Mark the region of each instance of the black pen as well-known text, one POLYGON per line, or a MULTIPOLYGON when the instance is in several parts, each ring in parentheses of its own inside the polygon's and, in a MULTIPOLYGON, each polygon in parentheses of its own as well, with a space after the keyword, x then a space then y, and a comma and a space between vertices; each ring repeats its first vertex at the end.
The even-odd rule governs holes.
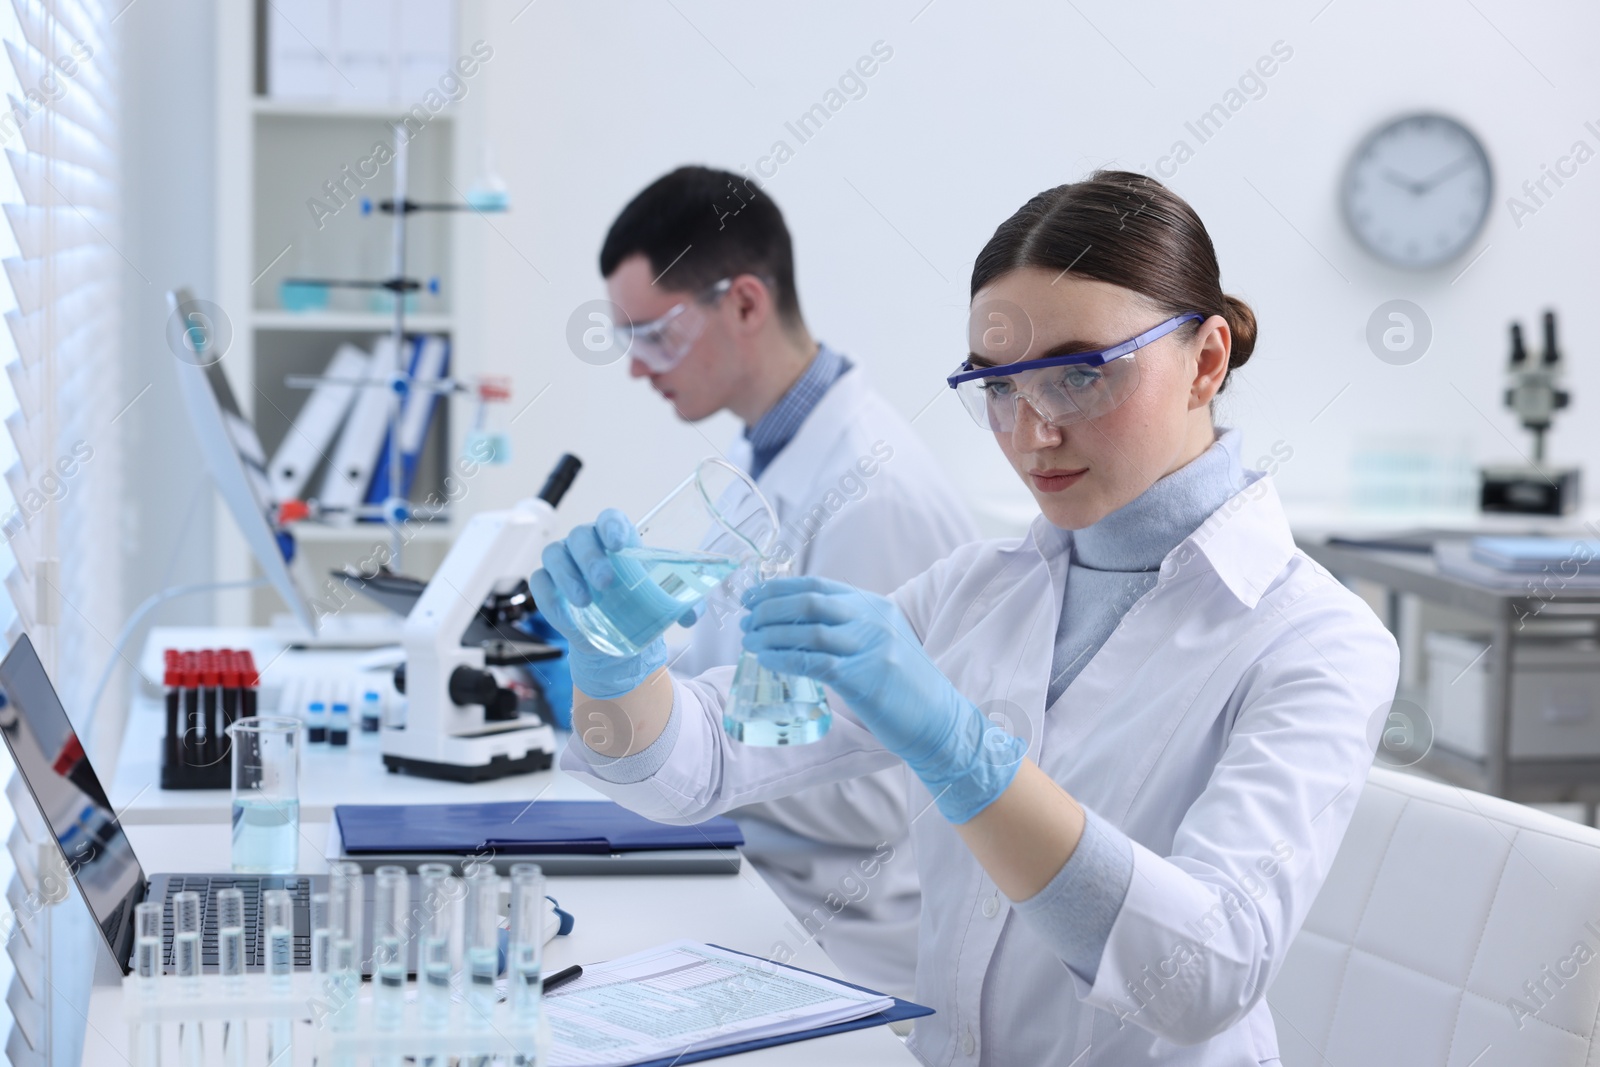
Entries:
POLYGON ((543 980, 542 991, 547 993, 578 978, 582 975, 582 967, 578 965, 573 965, 551 975, 543 980))

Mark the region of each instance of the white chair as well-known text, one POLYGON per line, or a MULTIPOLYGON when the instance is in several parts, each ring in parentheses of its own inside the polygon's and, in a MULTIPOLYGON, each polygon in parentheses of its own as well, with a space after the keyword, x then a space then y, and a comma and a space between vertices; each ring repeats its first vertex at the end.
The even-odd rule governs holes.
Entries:
POLYGON ((1269 994, 1285 1067, 1579 1067, 1600 1062, 1596 1015, 1600 1012, 1600 831, 1510 802, 1375 766, 1335 863, 1269 994))

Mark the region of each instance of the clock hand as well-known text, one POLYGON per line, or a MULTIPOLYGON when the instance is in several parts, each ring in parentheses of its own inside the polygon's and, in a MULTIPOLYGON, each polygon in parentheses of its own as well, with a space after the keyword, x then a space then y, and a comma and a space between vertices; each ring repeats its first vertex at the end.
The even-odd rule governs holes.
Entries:
POLYGON ((1425 191, 1424 187, 1407 176, 1386 167, 1383 171, 1383 176, 1393 183, 1399 185, 1415 196, 1425 191))
POLYGON ((1417 184, 1416 192, 1425 193, 1459 171, 1472 162, 1472 156, 1463 156, 1417 184))

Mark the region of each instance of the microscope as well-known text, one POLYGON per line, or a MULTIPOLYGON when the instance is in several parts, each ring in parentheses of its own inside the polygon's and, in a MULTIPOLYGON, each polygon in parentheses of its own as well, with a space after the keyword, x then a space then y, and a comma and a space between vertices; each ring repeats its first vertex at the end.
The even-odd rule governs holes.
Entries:
POLYGON ((404 724, 381 730, 382 759, 388 771, 469 783, 550 768, 556 751, 552 726, 540 716, 521 713, 517 692, 501 684, 491 668, 525 664, 560 657, 560 650, 530 641, 510 624, 535 609, 525 579, 538 567, 543 547, 557 537, 553 512, 582 465, 576 457, 564 454, 537 497, 521 501, 508 510, 479 513, 469 521, 433 577, 409 606, 402 632, 403 663, 394 678, 407 703, 404 724))
POLYGON ((1554 515, 1558 516, 1574 511, 1578 502, 1580 470, 1575 467, 1546 467, 1545 462, 1545 438, 1556 412, 1569 406, 1570 393, 1560 387, 1562 364, 1557 344, 1554 312, 1546 311, 1543 318, 1543 351, 1536 360, 1524 347, 1520 323, 1511 323, 1510 384, 1504 395, 1504 402, 1534 436, 1533 464, 1489 465, 1481 470, 1480 505, 1483 512, 1554 515))

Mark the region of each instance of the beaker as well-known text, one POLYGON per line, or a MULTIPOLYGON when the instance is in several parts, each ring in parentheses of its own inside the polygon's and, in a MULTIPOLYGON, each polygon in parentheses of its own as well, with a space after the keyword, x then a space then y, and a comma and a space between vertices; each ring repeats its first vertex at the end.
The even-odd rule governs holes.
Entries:
POLYGON ((571 617, 595 647, 614 656, 634 655, 658 638, 725 579, 743 566, 761 561, 777 536, 777 516, 753 481, 742 470, 717 457, 702 460, 694 472, 637 522, 639 544, 607 553, 616 578, 607 588, 594 591, 594 601, 583 607, 563 603, 571 617))
POLYGON ((258 716, 238 720, 228 726, 232 752, 232 868, 238 872, 280 874, 293 873, 297 865, 299 829, 298 781, 300 720, 292 717, 258 716))
MULTIPOLYGON (((769 746, 807 744, 821 739, 828 732, 832 716, 820 683, 806 676, 781 674, 761 666, 755 654, 744 650, 737 664, 723 718, 724 731, 734 739, 750 745, 769 746)), ((760 565, 761 580, 788 576, 790 563, 768 560, 760 565)))

